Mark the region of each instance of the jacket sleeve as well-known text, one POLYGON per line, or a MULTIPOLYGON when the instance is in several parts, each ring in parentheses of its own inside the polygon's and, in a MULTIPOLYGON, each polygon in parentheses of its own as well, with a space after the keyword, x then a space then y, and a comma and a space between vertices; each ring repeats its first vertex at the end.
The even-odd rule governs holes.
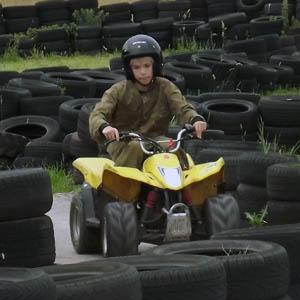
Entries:
POLYGON ((89 129, 91 137, 93 140, 99 143, 104 141, 105 137, 99 132, 99 128, 104 125, 110 123, 111 119, 112 116, 115 110, 117 103, 117 90, 113 87, 112 87, 104 93, 101 99, 95 106, 89 117, 89 129))
POLYGON ((178 122, 181 126, 187 123, 192 123, 194 119, 195 120, 199 120, 206 121, 204 117, 197 113, 195 109, 191 104, 187 102, 185 98, 177 87, 176 85, 171 82, 167 85, 167 86, 165 90, 169 105, 170 110, 172 114, 176 116, 177 124, 178 122))

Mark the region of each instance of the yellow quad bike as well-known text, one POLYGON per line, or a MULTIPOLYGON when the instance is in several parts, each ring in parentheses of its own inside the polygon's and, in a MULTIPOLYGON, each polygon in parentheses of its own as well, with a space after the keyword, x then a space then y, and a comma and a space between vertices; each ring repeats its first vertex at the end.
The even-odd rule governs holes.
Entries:
POLYGON ((114 162, 110 159, 98 157, 94 158, 77 158, 72 165, 83 174, 84 180, 82 190, 73 197, 70 209, 70 229, 73 246, 77 253, 102 253, 104 257, 115 256, 133 255, 138 253, 138 246, 140 242, 157 244, 207 238, 212 234, 223 230, 238 227, 239 211, 235 200, 232 196, 220 193, 220 188, 223 183, 224 161, 222 157, 216 161, 195 165, 189 153, 182 162, 174 152, 178 151, 182 141, 192 137, 193 126, 186 125, 178 132, 176 140, 156 141, 132 132, 120 135, 120 139, 124 141, 138 140, 140 144, 142 151, 149 156, 144 160, 142 170, 134 168, 114 166, 114 162), (168 143, 168 147, 161 147, 164 142, 168 143))

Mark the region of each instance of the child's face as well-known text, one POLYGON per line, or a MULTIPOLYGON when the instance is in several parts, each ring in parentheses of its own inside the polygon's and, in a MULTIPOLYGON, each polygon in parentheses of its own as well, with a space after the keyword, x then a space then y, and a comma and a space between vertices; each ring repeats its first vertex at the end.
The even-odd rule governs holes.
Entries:
POLYGON ((153 59, 154 58, 146 56, 148 57, 143 57, 131 59, 130 64, 134 77, 138 83, 145 86, 149 85, 152 81, 153 77, 153 59))

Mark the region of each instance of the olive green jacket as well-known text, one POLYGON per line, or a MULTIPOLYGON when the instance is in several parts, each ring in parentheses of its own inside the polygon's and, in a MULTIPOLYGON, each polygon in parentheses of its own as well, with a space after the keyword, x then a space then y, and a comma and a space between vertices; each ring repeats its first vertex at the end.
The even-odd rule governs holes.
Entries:
POLYGON ((115 84, 104 93, 100 101, 96 104, 94 109, 91 113, 89 119, 89 126, 92 139, 98 142, 104 142, 104 136, 99 131, 100 126, 107 124, 116 128, 120 131, 132 131, 151 138, 167 134, 170 121, 171 121, 174 115, 178 124, 183 125, 191 122, 193 118, 198 117, 204 120, 195 110, 192 105, 187 102, 175 84, 164 78, 160 77, 156 77, 150 92, 141 92, 137 89, 136 84, 129 80, 124 80, 115 84))

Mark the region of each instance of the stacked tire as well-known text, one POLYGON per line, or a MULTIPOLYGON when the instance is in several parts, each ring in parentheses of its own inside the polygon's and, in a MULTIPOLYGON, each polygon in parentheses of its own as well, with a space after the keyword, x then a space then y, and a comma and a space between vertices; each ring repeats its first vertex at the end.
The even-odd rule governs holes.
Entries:
POLYGON ((142 33, 141 32, 141 28, 140 23, 122 22, 115 22, 108 24, 107 24, 103 26, 103 42, 104 46, 107 51, 113 51, 122 49, 123 45, 128 38, 134 35, 142 33))
POLYGON ((157 18, 158 14, 157 1, 155 0, 138 0, 140 1, 135 1, 131 3, 130 4, 130 9, 133 17, 133 21, 139 23, 145 20, 157 18))
POLYGON ((46 26, 57 25, 61 26, 66 23, 69 23, 70 19, 70 12, 68 7, 68 3, 65 1, 53 1, 49 0, 47 1, 40 1, 35 3, 35 6, 37 10, 37 15, 39 19, 40 23, 41 26, 45 25, 46 26))
POLYGON ((3 13, 3 8, 1 2, 0 4, 0 35, 2 35, 6 33, 5 23, 3 13))
POLYGON ((99 9, 103 11, 108 14, 107 18, 105 18, 103 25, 109 25, 117 23, 130 23, 131 21, 131 15, 130 4, 127 2, 119 2, 121 3, 108 4, 100 6, 99 9))
MULTIPOLYGON (((266 211, 268 215, 269 208, 268 205, 269 197, 267 189, 267 176, 268 168, 275 164, 291 161, 292 162, 296 160, 296 156, 281 155, 274 153, 270 153, 250 152, 242 154, 239 158, 238 171, 238 177, 239 183, 234 194, 239 204, 241 219, 246 223, 246 217, 245 213, 258 213, 267 207, 266 211)), ((288 214, 285 214, 281 217, 288 219, 288 214)), ((272 219, 267 222, 272 225, 273 223, 272 219)))
MULTIPOLYGON (((14 40, 14 38, 12 34, 3 34, 1 35, 0 36, 0 55, 4 54, 5 52, 13 42, 14 40)), ((1 29, 1 24, 0 27, 1 29)))
POLYGON ((106 154, 106 151, 101 151, 96 142, 91 139, 89 131, 88 119, 92 109, 99 100, 98 98, 83 98, 81 99, 76 99, 67 101, 60 106, 60 124, 65 136, 62 142, 62 150, 65 162, 70 166, 70 168, 74 174, 74 179, 76 183, 81 184, 83 179, 79 172, 72 168, 72 164, 73 160, 79 157, 97 157, 102 152, 106 154))
POLYGON ((53 29, 38 29, 36 38, 39 49, 43 52, 47 54, 51 53, 62 54, 68 54, 70 51, 70 42, 68 34, 64 28, 60 27, 61 28, 53 29))
POLYGON ((68 3, 68 7, 70 12, 70 16, 75 10, 86 9, 92 9, 96 11, 97 11, 98 7, 98 1, 96 0, 68 0, 67 3, 68 3))
POLYGON ((102 27, 98 25, 80 25, 78 26, 77 27, 77 33, 75 39, 74 37, 73 45, 73 49, 74 51, 78 51, 82 53, 88 53, 99 52, 102 48, 103 44, 102 37, 102 27))
POLYGON ((287 145, 291 147, 295 147, 299 144, 300 136, 300 118, 299 114, 300 100, 300 96, 291 94, 290 95, 264 96, 262 97, 258 107, 262 120, 264 124, 264 136, 269 142, 278 143, 278 145, 287 145))
POLYGON ((225 184, 224 187, 226 192, 231 192, 234 194, 239 184, 238 171, 239 165, 239 161, 242 154, 246 152, 257 151, 262 151, 260 145, 256 142, 248 141, 228 141, 220 139, 205 140, 205 137, 203 141, 199 140, 194 140, 186 141, 184 145, 184 150, 192 156, 194 162, 197 164, 205 163, 218 160, 221 156, 225 161, 224 174, 224 180, 225 184))
POLYGON ((191 20, 194 20, 207 21, 208 17, 208 13, 207 4, 206 0, 191 0, 190 3, 191 8, 190 9, 190 16, 191 20))
POLYGON ((158 10, 158 18, 166 18, 170 17, 177 21, 183 20, 188 18, 190 7, 190 1, 188 0, 180 0, 182 1, 177 0, 167 1, 159 0, 157 4, 158 10))
POLYGON ((6 21, 6 32, 14 34, 14 33, 25 32, 30 28, 38 28, 40 24, 39 19, 37 15, 37 11, 35 6, 33 5, 28 5, 26 6, 8 6, 3 8, 3 14, 6 21))
POLYGON ((300 166, 299 162, 284 162, 286 163, 275 164, 269 167, 267 170, 266 186, 269 200, 267 202, 268 212, 267 219, 270 224, 276 224, 280 225, 287 224, 298 223, 300 217, 299 186, 300 170, 300 166))
POLYGON ((144 20, 141 23, 141 29, 143 33, 152 37, 157 40, 157 41, 160 45, 162 49, 167 49, 172 43, 172 25, 174 21, 174 17, 158 17, 160 18, 144 20))
POLYGON ((0 204, 1 208, 0 221, 1 243, 1 254, 0 265, 14 267, 35 267, 49 265, 53 264, 55 260, 55 244, 53 226, 51 218, 45 214, 51 209, 53 198, 51 187, 50 177, 47 171, 41 168, 28 168, 24 169, 1 171, 0 178, 1 199, 0 204))

